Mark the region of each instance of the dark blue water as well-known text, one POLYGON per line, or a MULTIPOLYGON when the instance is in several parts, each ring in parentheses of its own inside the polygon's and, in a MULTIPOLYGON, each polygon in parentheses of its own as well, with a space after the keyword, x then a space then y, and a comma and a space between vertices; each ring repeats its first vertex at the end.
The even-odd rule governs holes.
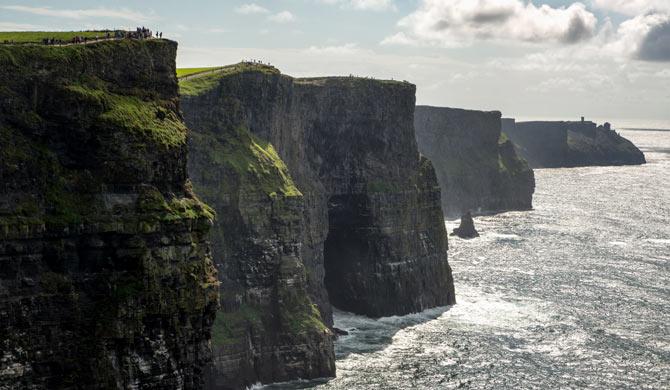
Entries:
MULTIPOLYGON (((374 320, 345 313, 336 313, 336 326, 353 332, 337 341, 338 377, 330 381, 276 385, 270 388, 364 389, 567 389, 670 389, 670 131, 622 131, 623 135, 632 140, 644 150, 650 163, 644 166, 538 170, 534 211, 508 213, 496 216, 476 218, 475 223, 483 236, 474 240, 450 239, 450 262, 454 271, 458 303, 454 307, 437 309, 415 315, 374 320)), ((450 231, 457 222, 446 221, 450 231)))

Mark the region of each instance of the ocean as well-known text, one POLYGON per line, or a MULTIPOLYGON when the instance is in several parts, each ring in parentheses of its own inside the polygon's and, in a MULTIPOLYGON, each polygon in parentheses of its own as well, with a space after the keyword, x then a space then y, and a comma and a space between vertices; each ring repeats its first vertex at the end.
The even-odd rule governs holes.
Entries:
MULTIPOLYGON (((472 240, 450 239, 449 260, 453 269, 458 303, 452 307, 439 308, 408 316, 371 319, 342 312, 335 312, 335 325, 351 333, 336 342, 338 378, 327 381, 310 381, 264 386, 268 389, 523 389, 670 389, 670 130, 638 130, 619 131, 645 152, 649 164, 642 166, 536 170, 537 187, 534 199, 534 210, 474 218, 482 237, 472 240)), ((444 221, 450 232, 459 221, 444 221)))

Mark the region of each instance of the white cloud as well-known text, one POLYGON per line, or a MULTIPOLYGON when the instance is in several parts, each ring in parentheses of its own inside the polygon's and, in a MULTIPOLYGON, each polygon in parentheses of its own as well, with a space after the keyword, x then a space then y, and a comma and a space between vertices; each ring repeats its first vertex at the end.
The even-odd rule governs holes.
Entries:
POLYGON ((395 5, 393 0, 318 0, 319 2, 327 4, 338 4, 345 8, 350 8, 358 10, 369 11, 378 11, 395 10, 397 9, 395 5))
POLYGON ((240 14, 246 14, 244 15, 253 14, 265 14, 271 12, 266 8, 258 5, 254 3, 250 3, 248 4, 244 4, 236 8, 235 11, 236 12, 240 14))
POLYGON ((8 10, 28 13, 36 15, 74 19, 97 18, 105 18, 122 19, 137 22, 147 22, 155 19, 154 17, 124 8, 120 9, 99 8, 91 9, 57 9, 49 7, 35 7, 16 5, 0 6, 0 8, 8 10))
POLYGON ((604 46, 604 50, 616 55, 616 54, 643 60, 656 61, 670 61, 670 15, 666 14, 648 14, 641 15, 625 21, 620 24, 611 42, 604 46))
POLYGON ((519 0, 421 0, 419 9, 399 21, 398 25, 402 31, 385 39, 382 44, 398 44, 431 45, 450 47, 461 46, 476 40, 507 40, 533 42, 555 42, 572 43, 588 39, 595 34, 597 19, 582 3, 575 3, 566 8, 553 8, 547 5, 538 6, 519 0))
POLYGON ((296 18, 291 12, 287 11, 283 11, 276 14, 272 15, 268 17, 268 20, 278 23, 289 23, 293 22, 297 19, 296 18))
POLYGON ((613 11, 624 15, 635 16, 650 12, 670 12, 670 0, 593 0, 593 5, 598 8, 613 11))
POLYGON ((311 46, 305 51, 310 54, 325 55, 350 55, 363 52, 356 43, 347 43, 347 44, 336 46, 311 46))
POLYGON ((0 31, 20 31, 41 30, 45 28, 42 28, 42 27, 30 24, 26 24, 9 22, 0 22, 0 31))
POLYGON ((381 11, 395 8, 392 0, 351 0, 351 6, 356 9, 363 10, 368 10, 381 11))
POLYGON ((400 32, 393 35, 387 37, 382 40, 381 44, 386 45, 420 45, 420 42, 418 38, 413 38, 409 36, 403 32, 400 32))

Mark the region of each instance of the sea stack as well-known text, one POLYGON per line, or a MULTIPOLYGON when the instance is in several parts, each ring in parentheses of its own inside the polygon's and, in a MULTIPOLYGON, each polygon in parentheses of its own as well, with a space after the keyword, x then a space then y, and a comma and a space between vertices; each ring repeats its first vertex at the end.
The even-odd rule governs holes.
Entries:
POLYGON ((452 232, 451 236, 457 236, 466 239, 479 237, 479 234, 475 228, 474 223, 471 212, 468 212, 461 217, 460 226, 452 232))

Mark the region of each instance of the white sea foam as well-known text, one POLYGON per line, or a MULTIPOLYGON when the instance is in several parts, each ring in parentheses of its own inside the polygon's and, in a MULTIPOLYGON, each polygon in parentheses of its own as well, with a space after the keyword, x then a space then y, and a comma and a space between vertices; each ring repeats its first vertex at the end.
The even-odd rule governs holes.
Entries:
POLYGON ((495 240, 502 241, 519 241, 523 239, 518 235, 514 234, 507 234, 491 232, 491 233, 486 234, 487 238, 489 237, 495 240))
POLYGON ((669 245, 670 243, 670 239, 645 239, 644 241, 648 242, 648 243, 665 245, 669 245))

